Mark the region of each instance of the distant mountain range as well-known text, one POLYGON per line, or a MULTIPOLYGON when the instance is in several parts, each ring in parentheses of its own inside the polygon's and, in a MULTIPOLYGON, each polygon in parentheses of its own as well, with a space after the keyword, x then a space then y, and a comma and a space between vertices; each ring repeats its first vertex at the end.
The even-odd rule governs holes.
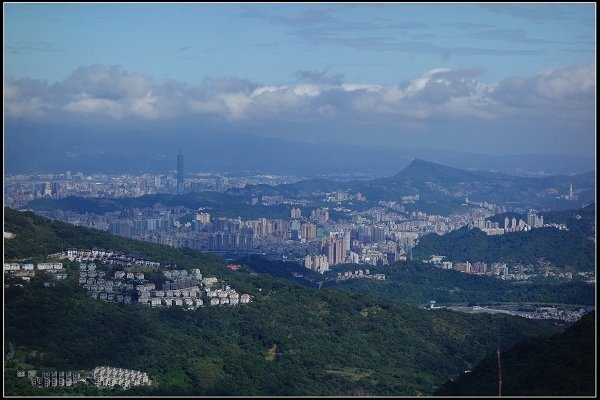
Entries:
POLYGON ((415 159, 405 168, 394 176, 369 180, 359 180, 343 182, 314 179, 274 187, 265 185, 251 186, 241 190, 233 190, 232 193, 244 193, 248 195, 301 195, 316 191, 329 192, 336 190, 348 190, 365 194, 369 200, 399 201, 402 196, 419 195, 416 209, 430 213, 447 214, 452 211, 459 209, 466 200, 493 203, 510 203, 517 208, 537 207, 551 209, 574 209, 593 202, 595 198, 595 172, 590 172, 571 176, 557 175, 541 178, 520 177, 497 172, 475 171, 467 171, 419 159, 415 159), (568 193, 572 184, 578 200, 567 200, 559 197, 568 193))
POLYGON ((97 172, 117 174, 165 173, 176 169, 176 156, 179 148, 183 148, 185 173, 208 171, 237 173, 245 171, 258 171, 277 174, 292 174, 302 176, 315 176, 336 173, 366 173, 382 176, 390 175, 404 168, 415 158, 425 159, 462 169, 487 171, 492 170, 516 175, 533 176, 556 174, 585 173, 595 169, 595 161, 593 157, 536 154, 496 156, 431 149, 423 149, 403 147, 364 147, 338 143, 324 143, 314 144, 235 133, 219 134, 199 131, 185 131, 169 129, 146 132, 129 131, 123 132, 58 127, 54 126, 10 123, 4 129, 5 160, 4 165, 5 173, 20 173, 43 172, 63 173, 67 170, 89 173, 97 172))
POLYGON ((510 204, 517 209, 535 208, 556 210, 575 209, 595 201, 595 172, 590 172, 571 176, 557 175, 541 178, 531 178, 514 176, 497 172, 466 171, 422 160, 416 159, 400 172, 391 177, 368 180, 332 181, 321 178, 274 186, 264 185, 251 185, 241 189, 233 189, 224 194, 205 192, 180 196, 168 195, 148 195, 133 199, 87 199, 83 202, 73 198, 57 200, 40 199, 32 201, 23 208, 38 210, 63 209, 92 212, 96 203, 99 210, 113 211, 133 206, 138 207, 150 206, 156 202, 171 205, 184 205, 191 208, 206 206, 205 202, 215 205, 223 204, 234 205, 240 208, 247 208, 245 204, 250 197, 277 194, 287 196, 308 196, 319 200, 323 195, 315 195, 315 191, 323 193, 338 190, 348 190, 355 194, 360 191, 370 201, 400 201, 402 196, 420 195, 416 203, 406 207, 432 214, 448 215, 452 212, 462 210, 467 197, 469 201, 510 204), (568 192, 572 184, 578 200, 568 200, 558 197, 568 192), (106 209, 107 202, 111 206, 106 209))

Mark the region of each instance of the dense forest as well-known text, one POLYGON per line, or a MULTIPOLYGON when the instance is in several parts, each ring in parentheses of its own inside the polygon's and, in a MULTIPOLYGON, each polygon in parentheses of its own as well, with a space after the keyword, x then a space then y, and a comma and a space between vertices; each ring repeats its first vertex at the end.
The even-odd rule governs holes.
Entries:
MULTIPOLYGON (((590 312, 562 333, 545 339, 528 339, 507 350, 501 341, 501 354, 502 396, 592 396, 596 394, 595 380, 596 376, 595 349, 595 312, 590 312)), ((498 371, 497 356, 492 354, 475 367, 471 372, 449 381, 437 391, 435 395, 450 396, 498 396, 498 371)))
POLYGON ((554 328, 546 322, 526 320, 509 316, 469 315, 445 311, 433 313, 363 295, 356 295, 338 291, 302 288, 263 276, 256 276, 250 281, 262 291, 249 306, 237 307, 205 307, 192 312, 176 308, 154 309, 140 305, 125 306, 101 302, 90 298, 72 283, 60 283, 46 288, 40 280, 23 287, 10 287, 5 290, 5 339, 39 354, 28 361, 36 369, 47 367, 59 369, 91 369, 98 365, 110 365, 146 371, 157 382, 159 393, 170 387, 185 394, 276 395, 295 395, 344 394, 359 387, 370 393, 385 395, 412 395, 431 392, 445 380, 469 368, 493 350, 495 337, 504 337, 509 345, 527 337, 552 332, 554 328))
MULTIPOLYGON (((26 356, 25 365, 14 362, 6 364, 5 387, 9 396, 39 391, 14 377, 16 368, 89 370, 98 365, 108 365, 145 371, 156 384, 150 388, 128 390, 125 394, 156 395, 346 395, 352 394, 397 395, 430 395, 448 379, 473 366, 494 351, 495 342, 500 336, 507 347, 529 337, 558 333, 563 329, 547 321, 530 320, 504 315, 472 315, 443 310, 433 312, 375 297, 327 288, 305 287, 246 269, 234 272, 223 268, 224 262, 216 256, 114 237, 104 233, 5 209, 5 229, 17 235, 4 241, 13 259, 40 257, 68 246, 83 248, 100 247, 126 252, 135 252, 145 257, 178 264, 179 268, 200 268, 205 274, 214 274, 240 291, 253 295, 253 302, 245 306, 227 307, 204 307, 191 312, 176 307, 155 309, 146 306, 106 303, 90 298, 72 279, 45 286, 47 277, 41 276, 20 287, 7 280, 4 296, 5 341, 14 343, 26 356)), ((95 394, 95 388, 74 388, 72 393, 95 394)), ((47 394, 61 394, 58 388, 47 394)))
POLYGON ((444 255, 448 261, 465 261, 537 263, 541 257, 559 267, 569 267, 573 270, 580 271, 593 271, 595 267, 595 243, 575 232, 560 230, 550 227, 538 228, 531 231, 489 236, 480 230, 464 227, 440 236, 432 233, 421 237, 413 252, 414 257, 421 259, 428 259, 433 255, 444 255))
MULTIPOLYGON (((538 282, 518 283, 500 280, 492 277, 471 275, 452 270, 443 269, 419 262, 400 262, 387 267, 371 267, 371 271, 375 273, 383 273, 387 276, 385 281, 381 281, 366 279, 352 279, 331 285, 352 291, 371 294, 410 304, 421 305, 433 300, 439 303, 457 303, 484 304, 500 302, 532 302, 595 305, 595 286, 584 282, 538 282)), ((332 273, 343 270, 355 270, 364 266, 352 265, 345 266, 341 265, 335 267, 332 273)))
POLYGON ((354 264, 343 264, 332 266, 331 270, 322 275, 301 266, 297 263, 266 259, 256 254, 239 258, 238 263, 253 271, 283 278, 301 285, 316 286, 321 283, 323 287, 328 287, 369 294, 412 305, 423 305, 432 300, 442 303, 488 304, 502 302, 529 302, 595 305, 595 287, 583 281, 561 282, 554 282, 546 280, 525 283, 505 281, 492 277, 467 274, 458 271, 439 268, 419 261, 401 261, 388 266, 379 267, 354 264), (386 276, 386 280, 360 279, 350 279, 343 281, 334 281, 338 273, 348 271, 352 272, 369 269, 371 274, 379 273, 386 276))

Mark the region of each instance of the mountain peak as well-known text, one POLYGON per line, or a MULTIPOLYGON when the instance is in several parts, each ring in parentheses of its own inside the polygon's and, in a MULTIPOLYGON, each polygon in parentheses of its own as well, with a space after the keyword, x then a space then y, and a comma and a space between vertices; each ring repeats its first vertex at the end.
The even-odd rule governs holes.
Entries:
POLYGON ((448 183, 458 181, 473 179, 473 173, 463 170, 451 167, 437 163, 421 159, 414 159, 407 167, 395 175, 392 179, 407 179, 421 181, 443 181, 448 183))

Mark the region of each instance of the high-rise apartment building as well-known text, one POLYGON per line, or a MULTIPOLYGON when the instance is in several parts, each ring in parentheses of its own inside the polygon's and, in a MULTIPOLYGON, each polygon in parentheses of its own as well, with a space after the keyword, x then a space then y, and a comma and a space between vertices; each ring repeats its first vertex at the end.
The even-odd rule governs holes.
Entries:
POLYGON ((327 260, 329 265, 334 265, 339 264, 345 261, 346 253, 344 242, 344 236, 340 237, 337 235, 332 237, 321 239, 321 246, 323 254, 327 256, 327 260))
POLYGON ((184 157, 182 151, 180 147, 179 152, 177 158, 177 194, 183 194, 184 188, 184 176, 183 167, 184 157))
POLYGON ((314 224, 310 223, 306 223, 301 225, 301 238, 305 240, 306 241, 308 241, 316 239, 317 235, 317 226, 314 224))

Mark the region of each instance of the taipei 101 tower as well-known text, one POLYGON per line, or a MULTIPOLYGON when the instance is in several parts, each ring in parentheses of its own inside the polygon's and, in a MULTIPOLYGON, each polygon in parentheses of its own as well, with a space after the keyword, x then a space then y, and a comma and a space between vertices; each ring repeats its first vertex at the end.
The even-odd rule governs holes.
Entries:
POLYGON ((182 151, 180 147, 179 152, 177 158, 177 194, 183 194, 184 184, 184 180, 183 165, 184 157, 182 151))

